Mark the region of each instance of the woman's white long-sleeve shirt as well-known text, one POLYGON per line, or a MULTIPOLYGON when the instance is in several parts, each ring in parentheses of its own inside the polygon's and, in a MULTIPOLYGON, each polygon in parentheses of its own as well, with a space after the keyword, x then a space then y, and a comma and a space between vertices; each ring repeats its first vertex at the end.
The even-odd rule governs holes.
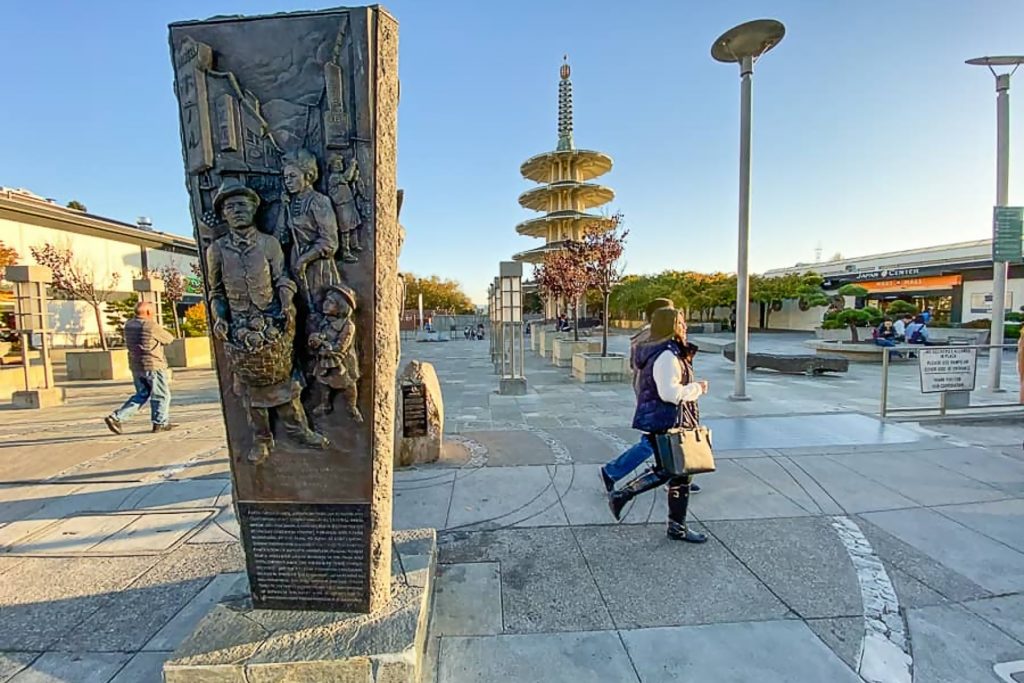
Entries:
POLYGON ((683 385, 683 370, 682 363, 671 350, 665 350, 656 358, 653 369, 653 376, 660 399, 665 402, 675 404, 690 401, 696 401, 703 393, 703 388, 699 383, 693 382, 683 385))

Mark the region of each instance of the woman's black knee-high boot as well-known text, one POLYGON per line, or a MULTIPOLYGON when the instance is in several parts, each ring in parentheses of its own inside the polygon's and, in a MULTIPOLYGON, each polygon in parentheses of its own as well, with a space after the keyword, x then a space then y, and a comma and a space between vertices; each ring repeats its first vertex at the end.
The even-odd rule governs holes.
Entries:
POLYGON ((668 492, 668 505, 669 511, 667 531, 667 536, 673 540, 680 540, 693 543, 704 543, 707 539, 705 535, 688 529, 686 522, 691 477, 675 477, 669 481, 668 492))
POLYGON ((610 492, 608 498, 609 507, 613 516, 616 520, 620 519, 621 512, 627 502, 636 496, 664 484, 669 476, 660 470, 650 469, 633 479, 618 490, 610 492))

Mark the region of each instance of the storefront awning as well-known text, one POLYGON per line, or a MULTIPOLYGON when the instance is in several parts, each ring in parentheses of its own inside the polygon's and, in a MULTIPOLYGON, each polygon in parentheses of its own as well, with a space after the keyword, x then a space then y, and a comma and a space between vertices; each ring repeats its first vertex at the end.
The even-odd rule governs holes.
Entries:
POLYGON ((910 277, 857 283, 871 293, 902 292, 915 292, 949 290, 962 283, 962 276, 958 274, 924 277, 910 277))

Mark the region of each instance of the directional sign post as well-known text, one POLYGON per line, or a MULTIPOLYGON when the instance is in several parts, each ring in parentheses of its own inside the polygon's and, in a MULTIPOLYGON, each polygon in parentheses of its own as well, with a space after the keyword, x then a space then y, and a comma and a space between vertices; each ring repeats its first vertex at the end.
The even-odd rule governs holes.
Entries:
POLYGON ((993 213, 993 261, 1018 262, 1022 259, 1022 227, 1024 227, 1024 207, 995 206, 993 213))

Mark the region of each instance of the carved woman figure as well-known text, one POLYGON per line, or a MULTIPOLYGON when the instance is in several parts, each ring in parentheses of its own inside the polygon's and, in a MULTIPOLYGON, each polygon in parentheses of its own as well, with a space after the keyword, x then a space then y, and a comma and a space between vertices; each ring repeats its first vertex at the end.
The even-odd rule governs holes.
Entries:
POLYGON ((328 195, 334 203, 340 235, 341 260, 350 264, 359 260, 355 253, 363 250, 357 236, 362 220, 357 206, 354 188, 358 180, 358 166, 354 157, 346 168, 344 159, 339 153, 331 157, 329 164, 330 172, 328 179, 328 195))
POLYGON ((317 160, 308 150, 301 149, 284 157, 283 181, 286 191, 282 196, 282 205, 276 235, 283 245, 291 244, 289 264, 291 272, 296 279, 302 300, 309 311, 314 311, 322 298, 325 288, 341 281, 334 258, 338 248, 338 227, 334 210, 328 197, 316 191, 313 186, 318 177, 317 160))
POLYGON ((335 391, 340 391, 345 399, 348 412, 356 422, 364 422, 358 407, 357 381, 359 377, 358 359, 355 346, 356 330, 352 315, 356 307, 355 296, 351 289, 343 285, 328 287, 323 300, 315 331, 309 336, 308 345, 316 354, 314 375, 320 388, 319 402, 312 414, 320 416, 333 412, 332 400, 335 391))

